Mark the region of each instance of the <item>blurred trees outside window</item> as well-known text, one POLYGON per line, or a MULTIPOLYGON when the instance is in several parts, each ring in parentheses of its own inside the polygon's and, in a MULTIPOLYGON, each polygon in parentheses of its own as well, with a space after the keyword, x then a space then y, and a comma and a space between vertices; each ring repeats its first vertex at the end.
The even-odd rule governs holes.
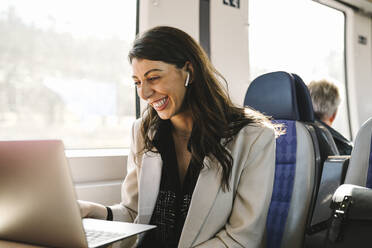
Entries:
POLYGON ((117 0, 99 1, 71 1, 15 0, 11 1, 1 0, 0 5, 0 140, 31 139, 62 139, 67 148, 116 148, 129 146, 129 133, 135 117, 135 90, 131 77, 131 69, 127 58, 127 54, 135 37, 136 19, 136 0, 122 1, 117 0))

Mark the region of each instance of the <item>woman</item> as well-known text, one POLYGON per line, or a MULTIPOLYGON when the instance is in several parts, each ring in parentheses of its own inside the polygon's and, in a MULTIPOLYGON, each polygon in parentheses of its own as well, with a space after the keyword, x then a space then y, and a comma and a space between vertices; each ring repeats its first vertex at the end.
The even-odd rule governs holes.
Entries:
POLYGON ((107 219, 157 225, 156 229, 140 237, 138 247, 257 247, 261 245, 273 186, 275 155, 275 129, 269 121, 259 113, 234 106, 220 83, 223 78, 214 68, 200 46, 187 34, 180 30, 170 27, 156 27, 149 30, 136 39, 129 55, 133 70, 133 78, 139 96, 148 103, 147 109, 142 117, 134 123, 132 131, 132 143, 127 166, 129 170, 122 187, 122 200, 120 204, 109 207, 87 202, 80 202, 82 215, 88 217, 107 219))

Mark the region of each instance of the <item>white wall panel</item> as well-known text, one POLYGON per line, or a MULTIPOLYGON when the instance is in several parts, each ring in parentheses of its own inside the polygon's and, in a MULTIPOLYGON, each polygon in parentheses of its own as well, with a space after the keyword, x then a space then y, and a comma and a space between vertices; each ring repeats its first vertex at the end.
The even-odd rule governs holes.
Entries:
POLYGON ((126 156, 108 156, 106 157, 81 157, 69 158, 69 161, 74 182, 77 183, 90 182, 108 180, 121 180, 125 177, 126 173, 126 156))
POLYGON ((140 14, 139 27, 140 33, 148 29, 156 26, 163 25, 171 26, 179 28, 191 35, 194 39, 199 40, 199 0, 140 0, 140 14))
POLYGON ((211 58, 212 62, 217 69, 227 80, 230 96, 234 103, 241 105, 243 104, 244 96, 249 84, 249 67, 248 44, 248 0, 240 0, 240 8, 237 8, 226 5, 221 1, 210 1, 211 7, 210 19, 211 39, 211 58))
POLYGON ((356 94, 358 114, 358 130, 363 123, 370 117, 372 117, 372 99, 371 95, 372 89, 372 48, 371 44, 372 38, 372 26, 371 17, 355 14, 354 32, 353 39, 355 54, 356 61, 355 70, 355 80, 356 94), (362 36, 367 38, 366 44, 362 44, 358 42, 359 36, 362 36))
POLYGON ((121 202, 121 186, 126 174, 126 167, 127 155, 115 156, 95 156, 92 153, 92 156, 77 156, 69 157, 68 159, 77 196, 78 199, 83 200, 97 202, 106 205, 110 205, 121 202))
POLYGON ((100 182, 89 184, 75 184, 75 188, 78 199, 82 200, 95 202, 100 203, 104 205, 111 205, 121 202, 121 185, 122 181, 112 181, 110 182, 100 182))

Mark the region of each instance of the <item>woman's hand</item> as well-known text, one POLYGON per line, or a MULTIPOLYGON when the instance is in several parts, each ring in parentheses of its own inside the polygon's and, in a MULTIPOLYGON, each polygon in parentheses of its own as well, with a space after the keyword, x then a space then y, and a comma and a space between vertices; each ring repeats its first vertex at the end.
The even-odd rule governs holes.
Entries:
POLYGON ((81 217, 83 218, 87 218, 106 219, 107 217, 107 211, 106 207, 100 204, 92 202, 80 200, 77 201, 80 209, 81 217))

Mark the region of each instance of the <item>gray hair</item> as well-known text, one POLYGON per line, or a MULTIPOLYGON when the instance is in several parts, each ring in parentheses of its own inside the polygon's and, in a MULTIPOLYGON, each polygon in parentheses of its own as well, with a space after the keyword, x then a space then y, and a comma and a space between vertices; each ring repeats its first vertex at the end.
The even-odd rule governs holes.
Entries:
POLYGON ((313 104, 314 111, 316 116, 322 120, 329 118, 336 112, 341 100, 338 88, 336 85, 324 79, 317 81, 312 81, 308 86, 312 100, 313 104))

